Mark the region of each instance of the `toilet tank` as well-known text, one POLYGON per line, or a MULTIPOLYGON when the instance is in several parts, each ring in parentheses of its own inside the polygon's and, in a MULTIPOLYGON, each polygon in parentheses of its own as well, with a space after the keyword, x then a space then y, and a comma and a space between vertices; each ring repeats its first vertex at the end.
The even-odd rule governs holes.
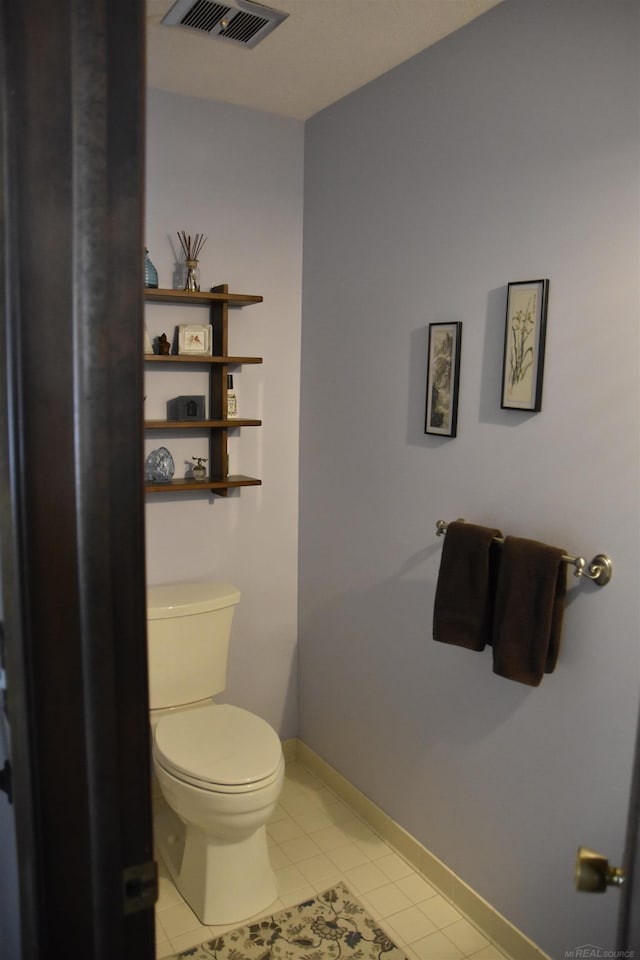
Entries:
POLYGON ((194 582, 157 585, 147 589, 147 632, 150 709, 173 707, 210 698, 225 689, 230 633, 235 607, 240 599, 240 591, 228 583, 194 582))

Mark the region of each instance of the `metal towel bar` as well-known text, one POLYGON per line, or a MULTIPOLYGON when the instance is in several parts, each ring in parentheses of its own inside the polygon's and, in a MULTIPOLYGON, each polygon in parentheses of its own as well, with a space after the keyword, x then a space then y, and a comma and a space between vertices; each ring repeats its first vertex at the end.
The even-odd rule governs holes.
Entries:
MULTIPOLYGON (((600 586, 604 586, 610 582, 613 574, 613 565, 610 557, 602 553, 597 553, 588 564, 584 557, 563 555, 562 560, 566 563, 575 566, 574 577, 584 577, 594 582, 600 586)), ((446 533, 448 526, 447 522, 440 520, 436 522, 436 536, 442 536, 446 533)), ((504 543, 504 538, 494 536, 493 541, 500 543, 504 543)), ((461 518, 458 522, 465 522, 461 518)))

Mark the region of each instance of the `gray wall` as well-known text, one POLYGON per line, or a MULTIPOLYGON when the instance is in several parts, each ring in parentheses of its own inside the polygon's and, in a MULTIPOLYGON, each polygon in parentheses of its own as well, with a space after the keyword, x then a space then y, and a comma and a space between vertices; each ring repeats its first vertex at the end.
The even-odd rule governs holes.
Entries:
MULTIPOLYGON (((201 287, 228 282, 231 292, 263 295, 264 303, 229 311, 229 353, 263 357, 264 363, 234 369, 239 416, 263 419, 263 427, 229 431, 230 472, 260 477, 264 485, 233 492, 227 499, 175 494, 148 495, 146 502, 147 576, 149 583, 208 579, 231 581, 243 594, 234 619, 226 693, 220 697, 261 715, 284 737, 295 737, 297 726, 296 688, 298 503, 298 447, 304 125, 298 121, 201 99, 149 90, 147 120, 146 241, 162 287, 172 287, 177 230, 208 235, 201 257, 201 287)), ((165 419, 167 399, 183 394, 208 394, 206 374, 153 369, 145 379, 145 417, 165 419)), ((164 331, 171 337, 177 323, 207 323, 208 309, 170 307, 155 304, 146 306, 145 318, 151 337, 164 331)), ((190 435, 189 439, 155 434, 146 438, 146 452, 164 443, 173 452, 177 476, 184 476, 184 463, 195 455, 207 456, 206 438, 190 435)))
POLYGON ((572 892, 575 851, 581 842, 604 852, 615 864, 622 856, 638 694, 639 260, 638 3, 614 1, 506 2, 472 24, 308 121, 306 130, 300 489, 299 690, 300 736, 554 957, 584 942, 613 946, 618 895, 594 898, 572 892), (472 653, 431 641, 433 602, 442 544, 435 538, 435 522, 462 517, 588 555, 608 551, 615 563, 614 581, 603 589, 571 579, 560 663, 537 689, 493 676, 490 652, 472 653), (542 413, 535 415, 499 409, 506 284, 550 277, 549 323, 542 413), (464 322, 458 439, 427 437, 423 434, 427 324, 440 321, 464 322))

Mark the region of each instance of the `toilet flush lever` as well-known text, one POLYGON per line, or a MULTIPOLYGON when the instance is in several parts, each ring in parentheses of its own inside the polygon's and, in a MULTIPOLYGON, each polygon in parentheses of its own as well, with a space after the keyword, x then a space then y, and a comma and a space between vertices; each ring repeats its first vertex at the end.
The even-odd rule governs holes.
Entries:
POLYGON ((620 868, 610 866, 608 860, 603 856, 585 847, 579 847, 577 855, 575 869, 575 885, 577 890, 583 892, 605 892, 608 886, 621 886, 624 882, 624 871, 620 868))

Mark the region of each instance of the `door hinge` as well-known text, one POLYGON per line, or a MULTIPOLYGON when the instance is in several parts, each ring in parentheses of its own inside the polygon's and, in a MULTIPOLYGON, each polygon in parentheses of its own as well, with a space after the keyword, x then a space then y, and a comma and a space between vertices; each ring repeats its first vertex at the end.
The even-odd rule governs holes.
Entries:
POLYGON ((143 863, 125 868, 122 873, 123 883, 123 910, 125 915, 130 914, 154 907, 158 894, 157 864, 153 861, 143 863))
POLYGON ((0 771, 0 791, 5 792, 8 797, 9 803, 13 803, 12 788, 12 772, 10 763, 8 759, 6 759, 3 767, 0 771))

